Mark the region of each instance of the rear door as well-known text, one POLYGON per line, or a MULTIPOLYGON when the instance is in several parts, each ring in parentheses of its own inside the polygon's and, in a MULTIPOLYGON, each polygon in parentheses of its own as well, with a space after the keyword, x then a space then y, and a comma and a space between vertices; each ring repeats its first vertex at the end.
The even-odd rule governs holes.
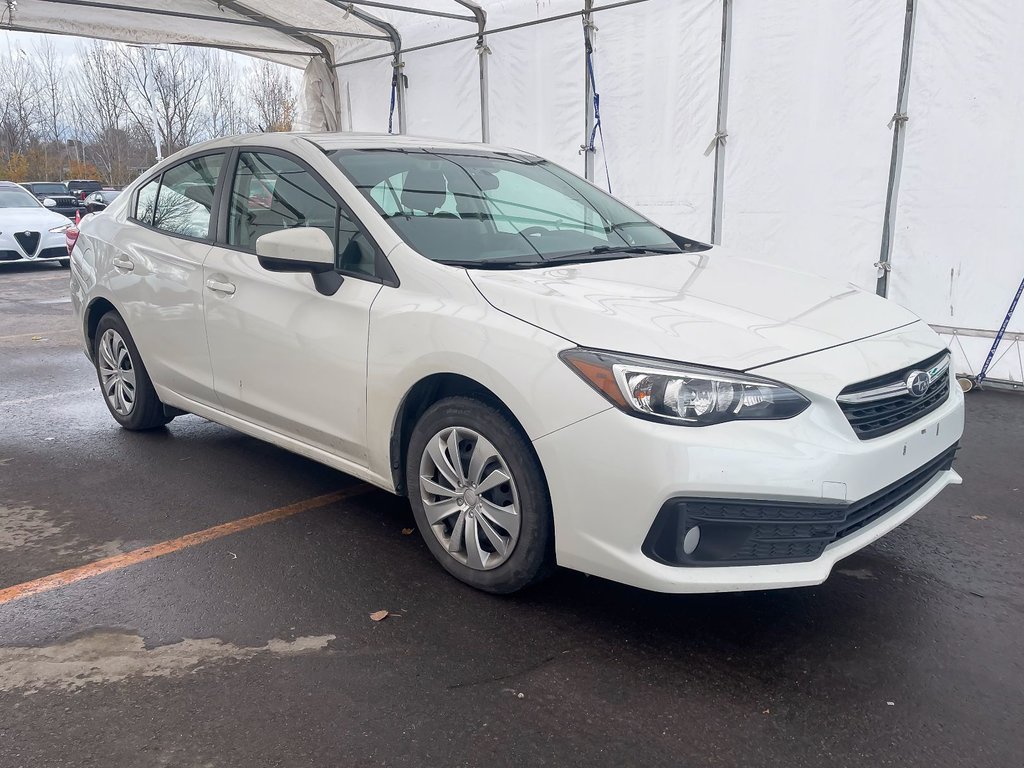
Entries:
POLYGON ((206 324, 216 392, 224 411, 362 465, 366 464, 365 442, 366 365, 370 306, 382 287, 377 272, 379 253, 333 189, 299 158, 276 150, 239 150, 228 185, 220 241, 214 245, 205 262, 206 324), (284 274, 263 270, 255 253, 256 238, 266 233, 290 227, 318 227, 327 233, 336 246, 338 272, 345 277, 338 291, 329 297, 316 291, 310 274, 284 274))
POLYGON ((196 156, 170 168, 141 186, 129 210, 129 231, 108 243, 110 289, 118 298, 127 323, 155 385, 210 406, 216 404, 203 313, 204 290, 203 263, 210 250, 214 230, 217 184, 225 163, 225 152, 196 156))

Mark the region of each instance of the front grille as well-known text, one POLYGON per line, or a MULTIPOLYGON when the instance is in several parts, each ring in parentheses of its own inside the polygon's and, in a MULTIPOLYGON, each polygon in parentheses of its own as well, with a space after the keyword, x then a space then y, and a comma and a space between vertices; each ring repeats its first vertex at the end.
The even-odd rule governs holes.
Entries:
POLYGON ((867 440, 894 432, 940 407, 948 398, 950 390, 950 378, 948 372, 948 352, 943 352, 916 365, 845 388, 837 397, 840 407, 860 440, 867 440), (914 370, 928 371, 944 365, 941 374, 932 380, 922 396, 913 396, 905 390, 884 398, 861 402, 850 402, 873 391, 901 387, 907 376, 914 370))
POLYGON ((31 256, 34 255, 39 244, 40 236, 40 232, 19 232, 14 234, 15 239, 27 255, 31 256))
POLYGON ((848 536, 886 515, 914 496, 940 472, 951 468, 958 445, 953 445, 941 454, 895 483, 868 497, 852 504, 815 504, 766 501, 680 498, 671 500, 662 507, 643 545, 644 554, 660 562, 677 566, 729 566, 805 562, 818 558, 827 546, 848 536), (692 553, 685 553, 681 545, 687 532, 696 525, 700 527, 700 542, 692 553))

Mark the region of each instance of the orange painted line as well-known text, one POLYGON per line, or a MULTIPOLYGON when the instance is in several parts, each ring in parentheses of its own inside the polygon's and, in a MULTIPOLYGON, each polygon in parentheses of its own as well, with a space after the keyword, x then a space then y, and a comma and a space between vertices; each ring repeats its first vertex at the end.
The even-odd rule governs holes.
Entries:
POLYGON ((87 579, 134 565, 220 538, 366 493, 374 489, 370 485, 360 484, 351 488, 344 489, 239 519, 104 559, 9 587, 0 590, 0 605, 32 595, 54 590, 87 579))

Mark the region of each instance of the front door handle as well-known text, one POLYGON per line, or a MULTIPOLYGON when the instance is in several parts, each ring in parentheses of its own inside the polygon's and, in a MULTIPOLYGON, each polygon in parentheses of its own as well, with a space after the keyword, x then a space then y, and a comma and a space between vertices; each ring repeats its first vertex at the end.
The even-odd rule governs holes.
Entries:
POLYGON ((227 295, 233 295, 236 289, 234 284, 227 282, 223 282, 209 278, 206 282, 206 287, 213 292, 220 293, 227 295))
POLYGON ((115 268, 125 271, 133 271, 135 264, 129 259, 121 257, 114 257, 111 262, 115 268))

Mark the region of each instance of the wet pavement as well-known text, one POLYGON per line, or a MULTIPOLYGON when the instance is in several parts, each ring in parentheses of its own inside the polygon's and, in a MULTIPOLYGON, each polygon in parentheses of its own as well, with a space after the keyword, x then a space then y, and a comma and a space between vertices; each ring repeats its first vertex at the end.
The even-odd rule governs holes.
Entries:
MULTIPOLYGON (((1024 748, 1024 395, 978 392, 968 395, 968 425, 957 467, 966 479, 886 538, 840 564, 826 584, 808 589, 712 596, 666 596, 647 593, 566 571, 526 594, 500 599, 465 588, 437 567, 417 535, 406 503, 376 490, 36 595, 0 604, 0 766, 562 766, 1022 766, 1024 748), (383 608, 392 615, 377 623, 368 615, 383 608)), ((70 318, 66 272, 50 266, 0 267, 0 589, 357 484, 352 478, 195 417, 181 417, 154 434, 125 433, 108 416, 70 318)))

